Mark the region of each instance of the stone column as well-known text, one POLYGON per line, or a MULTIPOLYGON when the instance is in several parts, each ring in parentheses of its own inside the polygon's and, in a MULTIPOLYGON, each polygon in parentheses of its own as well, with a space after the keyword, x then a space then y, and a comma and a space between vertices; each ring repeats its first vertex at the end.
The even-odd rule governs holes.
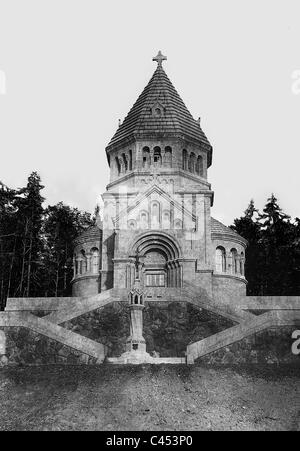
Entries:
POLYGON ((91 272, 91 253, 87 253, 86 255, 87 259, 87 271, 88 273, 91 272))
POLYGON ((236 274, 238 275, 242 275, 241 270, 241 257, 237 255, 236 256, 236 274))
POLYGON ((177 270, 176 268, 177 278, 176 287, 179 287, 180 289, 181 285, 181 268, 179 263, 177 263, 177 270))
POLYGON ((6 336, 4 332, 0 330, 0 367, 4 366, 8 364, 8 360, 6 354, 6 336))
POLYGON ((127 340, 126 345, 126 351, 136 351, 139 353, 146 353, 146 344, 145 340, 143 336, 143 313, 144 305, 140 304, 130 304, 130 336, 127 340))

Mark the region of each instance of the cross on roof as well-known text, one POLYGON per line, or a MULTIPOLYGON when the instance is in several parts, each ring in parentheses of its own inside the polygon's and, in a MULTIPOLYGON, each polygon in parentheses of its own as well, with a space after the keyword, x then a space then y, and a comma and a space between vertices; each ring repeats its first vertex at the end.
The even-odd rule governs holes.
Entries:
POLYGON ((162 55, 161 51, 159 51, 156 57, 155 56, 152 60, 157 62, 160 67, 162 66, 162 61, 167 60, 167 57, 163 55, 162 55))

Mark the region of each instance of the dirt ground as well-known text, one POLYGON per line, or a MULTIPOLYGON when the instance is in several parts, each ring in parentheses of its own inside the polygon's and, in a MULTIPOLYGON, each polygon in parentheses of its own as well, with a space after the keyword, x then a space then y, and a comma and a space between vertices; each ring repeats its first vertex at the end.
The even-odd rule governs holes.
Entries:
POLYGON ((104 366, 98 367, 62 367, 58 366, 15 368, 0 370, 0 430, 102 430, 106 431, 147 430, 183 431, 198 430, 300 430, 300 370, 295 368, 253 367, 236 369, 220 367, 150 365, 138 366, 104 366))

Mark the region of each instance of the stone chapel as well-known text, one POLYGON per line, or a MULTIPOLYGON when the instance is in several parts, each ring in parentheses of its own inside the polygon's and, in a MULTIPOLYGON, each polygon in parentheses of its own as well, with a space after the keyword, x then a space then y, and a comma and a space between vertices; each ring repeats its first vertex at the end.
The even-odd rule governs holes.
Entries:
POLYGON ((299 365, 298 356, 291 352, 291 338, 296 326, 300 328, 299 297, 246 296, 245 261, 246 240, 211 216, 214 194, 208 179, 208 170, 212 163, 212 146, 201 128, 200 121, 193 118, 163 69, 164 57, 160 51, 154 59, 157 65, 154 74, 107 146, 106 154, 110 172, 110 179, 103 197, 102 220, 98 217, 95 225, 85 230, 75 241, 74 258, 73 296, 58 298, 9 298, 4 312, 0 312, 0 366, 22 364, 138 364, 191 364, 199 362, 207 364, 290 363, 299 365))
POLYGON ((168 77, 163 67, 163 61, 167 59, 160 51, 153 60, 158 64, 149 82, 119 127, 106 148, 107 161, 110 168, 110 181, 102 197, 104 203, 103 220, 85 231, 75 242, 73 296, 90 296, 112 288, 130 290, 134 285, 136 261, 141 285, 146 291, 148 300, 163 299, 170 288, 176 301, 176 288, 192 286, 199 288, 204 295, 218 302, 227 302, 246 293, 246 283, 244 272, 246 240, 212 217, 210 212, 215 197, 208 179, 208 170, 212 163, 213 149, 198 120, 194 119, 168 77))

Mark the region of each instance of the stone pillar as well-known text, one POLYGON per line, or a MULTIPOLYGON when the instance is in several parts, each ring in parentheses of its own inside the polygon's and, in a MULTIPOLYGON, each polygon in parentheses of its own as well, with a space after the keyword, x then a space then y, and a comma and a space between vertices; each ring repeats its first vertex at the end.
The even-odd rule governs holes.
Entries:
POLYGON ((174 263, 171 263, 171 275, 172 273, 171 279, 172 287, 175 287, 175 267, 174 263))
POLYGON ((144 305, 140 304, 130 304, 130 336, 127 340, 126 345, 126 351, 136 351, 139 353, 146 353, 146 344, 145 340, 143 336, 143 313, 144 305))
POLYGON ((240 268, 241 274, 244 278, 245 274, 245 260, 244 256, 240 256, 240 268))
POLYGON ((176 287, 179 287, 180 289, 181 285, 181 268, 179 263, 177 263, 177 268, 176 270, 177 274, 177 278, 176 287))
POLYGON ((87 253, 86 255, 87 259, 87 271, 88 273, 91 272, 91 257, 92 259, 91 253, 87 253))
POLYGON ((225 266, 226 270, 227 273, 234 274, 234 260, 232 254, 230 253, 226 250, 226 262, 225 266))
POLYGON ((8 364, 8 360, 6 354, 6 336, 4 332, 0 330, 0 367, 4 366, 8 364))
POLYGON ((134 282, 134 286, 132 290, 129 294, 130 312, 130 335, 126 341, 126 352, 122 354, 120 358, 122 362, 127 363, 145 363, 151 361, 151 357, 146 351, 146 344, 145 340, 143 336, 143 311, 144 307, 143 302, 143 293, 140 289, 141 284, 139 279, 136 278, 134 282))
POLYGON ((80 258, 79 257, 78 262, 79 272, 78 270, 79 275, 82 275, 83 273, 83 260, 84 259, 80 258))
POLYGON ((236 274, 238 275, 242 275, 241 268, 241 257, 237 255, 236 256, 236 274))

